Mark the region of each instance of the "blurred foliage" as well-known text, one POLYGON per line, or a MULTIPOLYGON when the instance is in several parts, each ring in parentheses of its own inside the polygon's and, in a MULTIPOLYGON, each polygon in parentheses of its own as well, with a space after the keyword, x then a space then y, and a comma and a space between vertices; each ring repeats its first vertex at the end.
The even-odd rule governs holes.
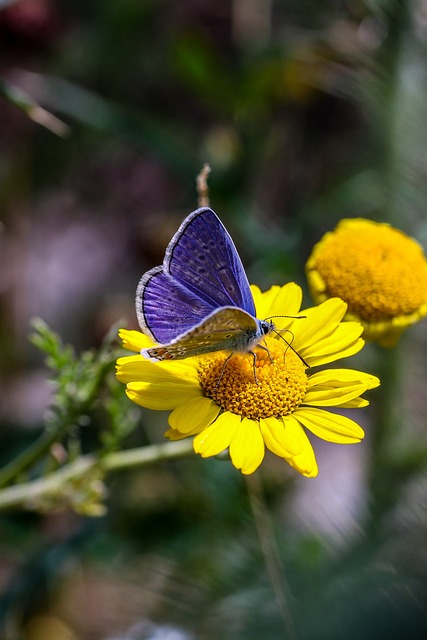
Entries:
MULTIPOLYGON (((111 341, 116 339, 116 330, 109 334, 100 348, 83 352, 78 358, 72 346, 65 346, 58 335, 52 332, 42 320, 38 319, 34 321, 35 331, 30 339, 46 357, 46 365, 51 370, 50 383, 53 394, 47 414, 44 420, 44 430, 31 446, 15 457, 0 470, 0 488, 17 480, 31 479, 35 466, 44 469, 43 474, 51 472, 65 462, 72 463, 82 455, 85 444, 84 431, 91 431, 89 442, 93 449, 97 439, 105 446, 100 448, 99 457, 107 451, 119 448, 124 437, 137 427, 135 413, 117 392, 117 384, 112 375, 115 359, 111 341), (101 424, 103 431, 97 435, 97 422, 101 424), (94 419, 101 407, 103 416, 94 419)), ((90 467, 80 476, 69 478, 63 487, 59 482, 41 496, 33 497, 30 490, 26 492, 24 505, 43 510, 68 505, 83 513, 96 515, 101 507, 97 504, 102 498, 103 491, 99 483, 101 476, 100 470, 90 467)))
MULTIPOLYGON (((161 443, 167 418, 132 407, 111 373, 117 350, 107 330, 121 317, 136 329, 132 297, 140 274, 162 260, 166 244, 184 216, 196 207, 195 178, 204 161, 211 163, 210 200, 234 238, 251 280, 264 287, 294 279, 302 285, 303 266, 314 242, 341 218, 361 215, 394 224, 427 245, 426 202, 427 5, 425 0, 233 0, 224 3, 205 0, 124 0, 120 1, 0 0, 0 418, 2 437, 0 477, 10 490, 65 472, 82 458, 89 467, 65 482, 40 512, 20 510, 3 514, 0 523, 0 636, 8 640, 47 640, 166 637, 171 628, 183 638, 275 639, 284 637, 282 620, 267 575, 244 480, 225 462, 188 458, 124 470, 107 476, 97 461, 133 448, 142 449, 161 443), (70 129, 64 140, 31 118, 34 113, 70 129), (32 347, 28 343, 30 318, 39 316, 32 347), (45 386, 47 364, 52 386, 45 386)), ((368 414, 367 440, 342 458, 334 446, 319 451, 320 477, 308 482, 269 458, 262 473, 267 512, 272 519, 296 636, 302 640, 426 637, 426 548, 426 329, 420 324, 392 354, 368 347, 361 355, 364 368, 380 375, 383 383, 368 414)))

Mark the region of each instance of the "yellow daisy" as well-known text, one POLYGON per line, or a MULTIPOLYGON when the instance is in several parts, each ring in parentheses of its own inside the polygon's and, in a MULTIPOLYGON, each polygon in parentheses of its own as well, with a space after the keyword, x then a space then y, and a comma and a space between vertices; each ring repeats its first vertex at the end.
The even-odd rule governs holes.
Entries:
POLYGON ((364 339, 377 341, 383 346, 390 347, 396 344, 403 330, 427 315, 427 262, 421 246, 413 239, 387 224, 361 219, 343 219, 333 231, 327 233, 315 246, 306 264, 307 278, 314 300, 318 303, 336 295, 348 304, 347 320, 359 320, 364 328, 364 339))
MULTIPOLYGON (((256 381, 254 375, 252 355, 237 353, 223 366, 229 354, 223 351, 183 360, 152 362, 139 355, 123 357, 117 361, 117 378, 127 385, 126 392, 131 400, 144 407, 157 410, 171 410, 169 417, 170 428, 165 434, 171 441, 194 435, 193 449, 203 457, 215 456, 228 449, 232 463, 245 474, 253 473, 263 461, 266 447, 285 460, 304 476, 313 477, 318 473, 316 459, 305 429, 325 440, 341 444, 358 442, 365 436, 360 426, 348 417, 329 412, 326 407, 357 408, 369 404, 360 396, 367 390, 378 386, 379 380, 374 376, 350 369, 308 370, 301 358, 312 368, 358 353, 363 345, 361 324, 354 322, 340 323, 348 306, 340 299, 331 299, 318 306, 300 312, 302 293, 299 286, 291 282, 283 287, 275 286, 263 294, 258 287, 251 286, 258 317, 266 318, 285 314, 295 316, 301 314, 307 317, 298 319, 277 318, 282 335, 292 344, 293 351, 278 335, 270 334, 265 339, 270 356, 265 349, 256 349, 256 381)), ((119 333, 125 348, 137 352, 152 345, 152 340, 140 332, 121 329, 119 333)))

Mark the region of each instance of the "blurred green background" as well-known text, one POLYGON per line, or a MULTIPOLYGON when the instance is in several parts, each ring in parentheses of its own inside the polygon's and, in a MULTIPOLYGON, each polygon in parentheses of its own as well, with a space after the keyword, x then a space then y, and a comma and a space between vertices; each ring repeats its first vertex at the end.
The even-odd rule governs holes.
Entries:
MULTIPOLYGON (((210 202, 233 236, 251 281, 264 288, 294 280, 305 288, 304 265, 314 243, 343 217, 361 216, 389 222, 427 244, 427 0, 180 0, 19 0, 0 0, 0 461, 7 462, 41 433, 50 396, 42 355, 28 342, 31 317, 40 316, 78 351, 99 345, 110 326, 118 321, 137 329, 133 301, 136 285, 143 272, 162 261, 166 245, 184 217, 198 206, 194 180, 204 162, 211 163, 210 202), (26 113, 32 100, 64 123, 47 122, 57 133, 31 120, 26 113)), ((0 637, 6 640, 217 640, 287 639, 264 564, 244 478, 226 462, 193 458, 114 475, 108 480, 107 515, 88 519, 69 511, 4 513, 0 521, 0 637)), ((426 325, 413 326, 396 350, 388 353, 371 345, 348 364, 382 376, 383 388, 371 394, 374 405, 356 416, 368 434, 363 444, 347 447, 314 441, 320 469, 317 480, 301 478, 282 461, 269 456, 263 464, 262 481, 282 568, 296 640, 427 638, 427 583, 426 325)), ((167 416, 130 407, 137 423, 125 446, 161 442, 167 416)), ((76 436, 86 452, 97 447, 103 418, 96 415, 76 436)))

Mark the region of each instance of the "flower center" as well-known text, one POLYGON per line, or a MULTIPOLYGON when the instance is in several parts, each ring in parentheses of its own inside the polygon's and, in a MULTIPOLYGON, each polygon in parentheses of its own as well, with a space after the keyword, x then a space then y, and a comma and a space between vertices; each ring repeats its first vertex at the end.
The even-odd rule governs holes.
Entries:
POLYGON ((254 371, 254 357, 250 354, 235 354, 227 360, 227 356, 222 352, 201 361, 198 370, 200 382, 203 392, 225 410, 252 419, 281 416, 292 413, 302 402, 305 395, 308 381, 304 365, 298 356, 277 339, 272 338, 267 341, 270 357, 267 351, 261 348, 256 349, 256 365, 254 371))
POLYGON ((399 231, 384 224, 368 222, 357 227, 343 228, 330 235, 318 254, 316 260, 317 268, 325 283, 329 295, 340 297, 348 303, 349 311, 368 321, 378 321, 412 313, 427 301, 427 263, 421 248, 415 241, 399 231))

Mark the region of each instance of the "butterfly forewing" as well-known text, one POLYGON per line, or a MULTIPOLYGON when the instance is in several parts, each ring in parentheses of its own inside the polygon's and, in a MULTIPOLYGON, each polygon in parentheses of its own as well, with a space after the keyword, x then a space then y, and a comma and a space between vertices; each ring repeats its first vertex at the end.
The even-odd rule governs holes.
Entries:
POLYGON ((183 286, 188 289, 206 303, 214 308, 229 306, 239 307, 254 317, 255 311, 253 299, 243 266, 234 244, 229 234, 215 213, 210 208, 203 208, 197 210, 188 216, 172 239, 167 249, 163 267, 167 272, 183 286))
POLYGON ((248 351, 255 345, 264 333, 260 331, 259 322, 249 314, 242 310, 234 307, 225 307, 214 311, 200 323, 168 344, 162 345, 144 350, 143 354, 153 360, 181 359, 193 356, 220 350, 239 351, 248 351))

